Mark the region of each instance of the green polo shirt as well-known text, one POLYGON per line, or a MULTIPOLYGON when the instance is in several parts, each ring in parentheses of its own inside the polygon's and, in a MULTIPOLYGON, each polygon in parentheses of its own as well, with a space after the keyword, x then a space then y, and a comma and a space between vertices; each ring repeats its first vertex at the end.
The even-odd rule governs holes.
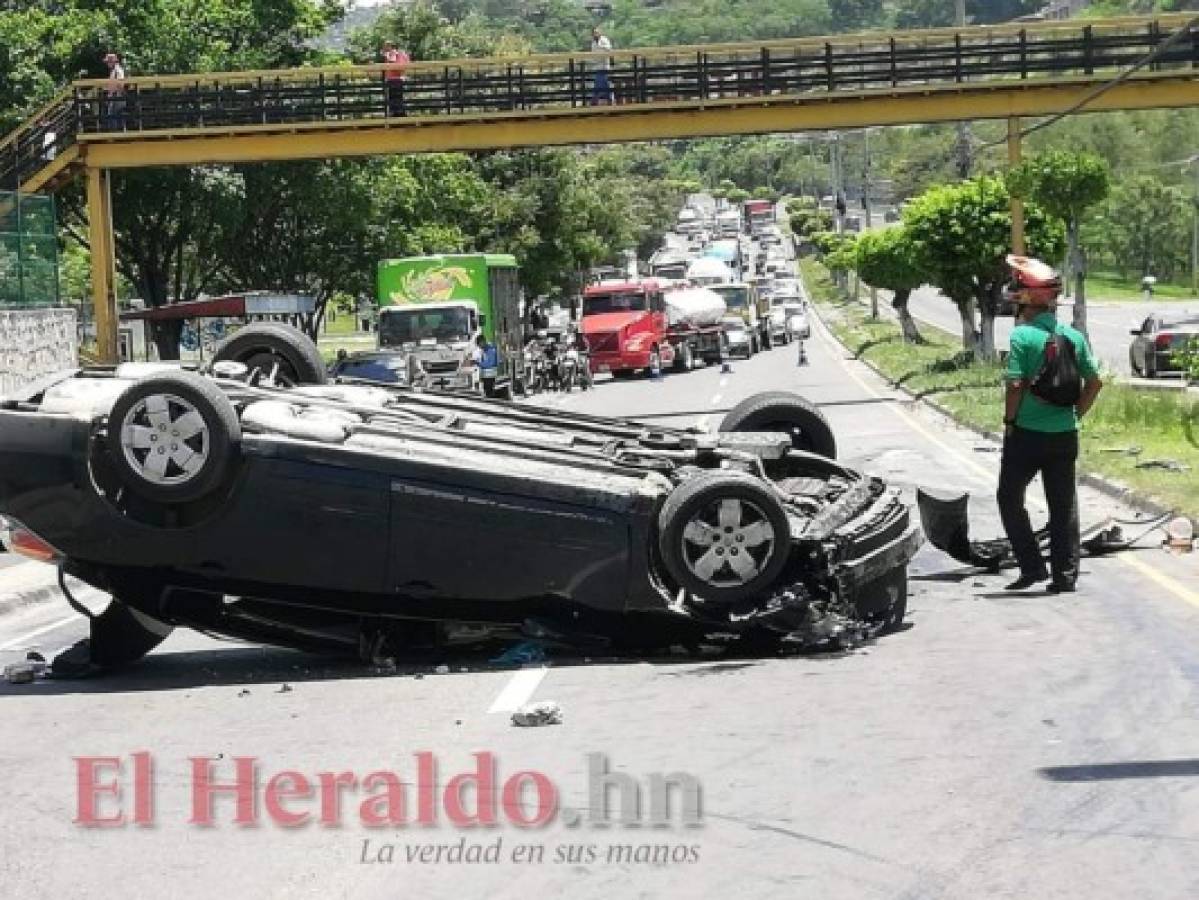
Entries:
MULTIPOLYGON (((1028 323, 1018 325, 1012 332, 1005 376, 1007 380, 1029 382, 1039 373, 1044 361, 1045 347, 1055 330, 1066 336, 1074 344, 1080 374, 1085 381, 1098 376, 1098 369, 1085 336, 1070 326, 1058 323, 1053 312, 1045 311, 1028 323)), ((1060 407, 1045 402, 1025 390, 1015 421, 1018 427, 1033 431, 1058 433, 1078 430, 1078 419, 1074 407, 1060 407)))

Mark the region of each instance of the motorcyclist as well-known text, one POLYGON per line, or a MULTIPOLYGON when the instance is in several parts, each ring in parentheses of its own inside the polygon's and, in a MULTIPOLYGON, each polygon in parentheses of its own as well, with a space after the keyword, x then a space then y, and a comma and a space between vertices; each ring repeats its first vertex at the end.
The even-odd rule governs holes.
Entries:
POLYGON ((1052 577, 1050 592, 1073 592, 1079 572, 1079 531, 1075 469, 1079 448, 1079 421, 1090 409, 1103 385, 1085 335, 1057 321, 1056 310, 1061 289, 1061 277, 1042 261, 1020 256, 1007 256, 1013 277, 1005 296, 1017 305, 1017 326, 1012 332, 1007 365, 1003 444, 997 498, 1002 522, 1020 569, 1020 577, 1006 589, 1023 590, 1052 577), (1046 570, 1025 506, 1025 491, 1035 475, 1041 474, 1049 513, 1050 571, 1046 570), (1068 379, 1069 391, 1058 389, 1068 379))

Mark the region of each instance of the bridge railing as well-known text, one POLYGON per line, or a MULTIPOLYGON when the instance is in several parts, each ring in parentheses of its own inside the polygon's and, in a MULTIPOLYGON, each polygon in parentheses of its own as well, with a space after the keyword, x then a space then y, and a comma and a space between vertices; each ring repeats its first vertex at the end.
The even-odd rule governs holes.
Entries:
MULTIPOLYGON (((632 50, 602 55, 587 53, 415 63, 405 68, 403 80, 390 80, 383 65, 133 78, 115 95, 104 80, 79 81, 0 145, 0 186, 20 184, 85 135, 127 138, 336 126, 369 127, 414 119, 580 111, 591 106, 752 102, 877 89, 945 87, 972 82, 1112 74, 1139 61, 1188 19, 1168 16, 1043 24, 874 34, 753 44, 632 50)), ((1199 66, 1199 29, 1193 29, 1154 61, 1153 71, 1199 66)), ((593 126, 602 140, 602 110, 597 109, 593 126)))

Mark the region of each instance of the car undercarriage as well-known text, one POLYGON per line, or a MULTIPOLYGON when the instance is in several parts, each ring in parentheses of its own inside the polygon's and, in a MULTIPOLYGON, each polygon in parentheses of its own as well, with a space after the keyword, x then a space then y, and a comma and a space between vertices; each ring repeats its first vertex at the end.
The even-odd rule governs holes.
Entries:
POLYGON ((0 406, 0 510, 11 531, 71 575, 109 594, 114 600, 98 617, 75 603, 93 622, 85 669, 116 667, 144 655, 177 625, 248 640, 377 659, 390 648, 415 640, 441 640, 463 625, 610 647, 647 647, 752 638, 800 648, 848 644, 899 625, 906 602, 906 566, 922 538, 897 490, 833 461, 833 438, 819 411, 797 396, 777 393, 750 398, 727 415, 718 433, 670 429, 457 395, 355 383, 306 383, 221 356, 203 373, 165 364, 126 364, 112 369, 69 372, 34 386, 0 406))

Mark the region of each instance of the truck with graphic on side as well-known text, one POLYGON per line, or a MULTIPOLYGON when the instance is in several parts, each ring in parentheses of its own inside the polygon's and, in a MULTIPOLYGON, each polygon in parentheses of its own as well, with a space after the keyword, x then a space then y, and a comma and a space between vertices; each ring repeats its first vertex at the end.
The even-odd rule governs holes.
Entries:
POLYGON ((495 389, 502 398, 521 391, 522 350, 521 291, 517 262, 513 256, 500 254, 453 254, 382 260, 378 265, 377 280, 379 307, 378 348, 404 354, 407 383, 411 386, 452 390, 480 391, 480 373, 472 360, 476 339, 481 334, 498 348, 500 363, 495 389))

